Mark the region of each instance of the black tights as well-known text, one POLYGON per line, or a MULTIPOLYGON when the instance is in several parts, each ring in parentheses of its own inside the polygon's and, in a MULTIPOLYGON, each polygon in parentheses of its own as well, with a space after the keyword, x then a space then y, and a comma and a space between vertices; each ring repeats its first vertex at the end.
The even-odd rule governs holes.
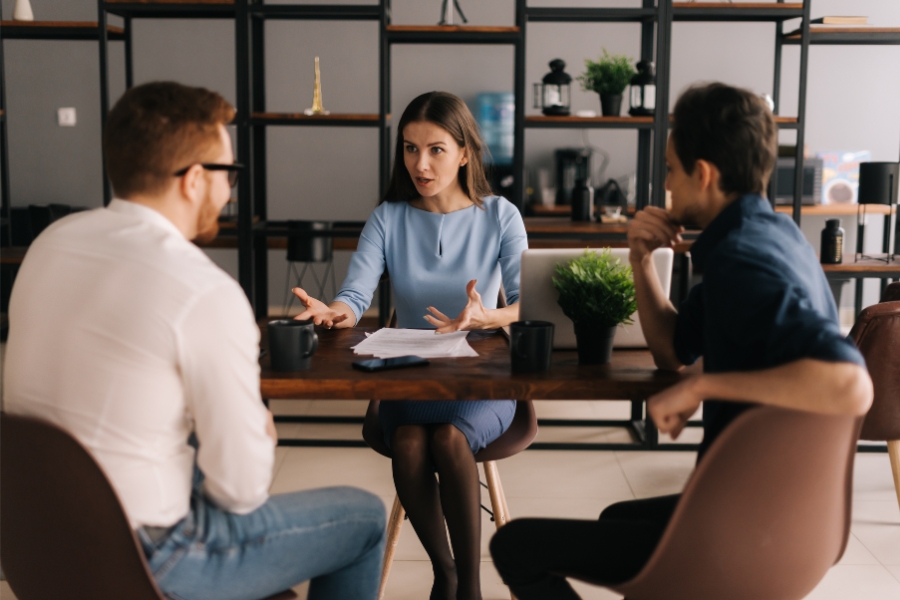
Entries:
POLYGON ((435 578, 430 600, 481 600, 480 579, 480 551, 481 529, 479 477, 474 457, 464 433, 451 424, 407 425, 398 427, 391 438, 393 476, 397 492, 410 521, 432 562, 435 578), (447 530, 453 547, 452 556, 447 539, 447 530), (440 486, 435 479, 435 472, 439 475, 440 486))
POLYGON ((676 495, 617 503, 606 508, 596 521, 527 518, 514 520, 499 530, 492 540, 490 548, 496 567, 504 581, 519 600, 576 600, 580 598, 567 581, 566 577, 610 585, 628 581, 637 575, 650 557, 661 538, 680 496, 676 495))

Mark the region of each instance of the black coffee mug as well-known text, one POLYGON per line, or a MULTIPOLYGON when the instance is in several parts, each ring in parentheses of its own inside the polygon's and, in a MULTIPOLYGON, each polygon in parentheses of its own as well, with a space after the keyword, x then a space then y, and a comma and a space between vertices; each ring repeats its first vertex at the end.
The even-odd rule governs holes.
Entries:
POLYGON ((309 369, 311 358, 318 346, 318 337, 314 329, 314 324, 312 320, 276 320, 268 323, 268 332, 271 363, 272 369, 276 371, 295 371, 309 369))
POLYGON ((541 373, 549 370, 553 346, 554 332, 554 324, 546 321, 520 321, 510 324, 510 345, 512 373, 541 373))

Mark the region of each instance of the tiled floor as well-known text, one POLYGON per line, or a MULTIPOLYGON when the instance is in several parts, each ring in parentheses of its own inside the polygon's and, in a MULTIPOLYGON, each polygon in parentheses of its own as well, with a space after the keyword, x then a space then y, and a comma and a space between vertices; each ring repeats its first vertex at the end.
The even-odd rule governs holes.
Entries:
MULTIPOLYGON (((620 500, 674 493, 680 490, 691 473, 695 456, 687 452, 595 452, 527 451, 498 464, 512 515, 595 518, 606 505, 620 500)), ((886 454, 859 454, 856 461, 852 533, 845 556, 807 598, 818 600, 900 600, 900 515, 886 454)), ((389 508, 394 495, 389 462, 368 449, 279 448, 272 493, 278 493, 348 483, 376 493, 389 508)), ((408 522, 403 529, 386 594, 387 600, 421 600, 427 597, 431 582, 430 564, 408 522)), ((538 414, 546 418, 620 418, 628 414, 628 404, 577 402, 547 402, 538 404, 538 414)), ((278 413, 363 415, 366 403, 328 402, 283 402, 272 406, 278 413)), ((544 428, 540 435, 542 440, 624 441, 622 430, 604 430, 544 428)), ((358 425, 278 425, 282 436, 358 437, 358 425)), ((485 515, 483 524, 485 552, 482 569, 484 599, 510 598, 492 565, 485 547, 495 527, 485 515)), ((605 590, 577 583, 576 588, 585 600, 613 599, 620 597, 605 590)), ((0 583, 0 599, 14 599, 5 581, 0 583)), ((700 432, 687 431, 693 437, 700 432)))

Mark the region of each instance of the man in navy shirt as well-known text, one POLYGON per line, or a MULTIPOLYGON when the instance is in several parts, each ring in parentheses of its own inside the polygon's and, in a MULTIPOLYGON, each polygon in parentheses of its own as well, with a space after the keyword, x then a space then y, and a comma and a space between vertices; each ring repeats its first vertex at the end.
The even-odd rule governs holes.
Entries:
MULTIPOLYGON (((776 160, 777 130, 771 112, 755 94, 719 83, 691 88, 679 98, 674 111, 674 124, 665 155, 668 171, 666 186, 672 196, 671 212, 650 206, 638 213, 629 228, 628 239, 642 329, 658 368, 677 371, 703 358, 703 373, 689 378, 648 400, 648 410, 659 430, 677 439, 687 421, 704 402, 704 437, 698 460, 729 423, 750 406, 764 404, 824 414, 864 415, 872 401, 872 384, 859 351, 839 331, 837 311, 818 258, 790 218, 775 213, 763 194, 776 160), (690 249, 694 264, 705 276, 677 311, 662 289, 650 256, 653 250, 680 242, 685 226, 704 230, 690 249)), ((630 580, 643 568, 658 542, 679 499, 679 495, 618 503, 605 509, 598 521, 523 519, 511 522, 497 533, 490 547, 498 570, 519 600, 579 598, 562 575, 612 584, 630 580)))

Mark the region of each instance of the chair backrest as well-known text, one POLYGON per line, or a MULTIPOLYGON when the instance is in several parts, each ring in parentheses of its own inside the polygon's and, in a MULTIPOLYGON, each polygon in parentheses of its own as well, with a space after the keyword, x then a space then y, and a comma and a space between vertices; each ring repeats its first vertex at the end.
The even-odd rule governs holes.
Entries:
POLYGON ((872 405, 865 419, 861 434, 861 439, 872 440, 900 440, 900 301, 887 301, 867 307, 860 313, 850 335, 865 358, 868 370, 873 382, 874 396, 872 405))
MULTIPOLYGON (((517 401, 516 410, 510 427, 499 437, 475 455, 476 462, 483 462, 499 460, 515 455, 529 446, 536 436, 538 427, 536 414, 532 400, 517 401)), ((372 400, 369 404, 363 426, 363 439, 372 449, 386 457, 391 458, 392 454, 390 449, 384 441, 384 435, 379 418, 379 409, 380 401, 372 400)))
POLYGON ((744 412, 717 438, 690 479, 660 543, 641 572, 632 580, 614 588, 631 600, 688 600, 724 598, 731 600, 800 600, 812 589, 844 552, 849 532, 853 459, 861 418, 849 416, 829 416, 770 407, 759 407, 744 412))
POLYGON ((87 451, 68 433, 43 421, 3 413, 0 417, 0 467, 2 482, 0 489, 0 561, 9 584, 19 600, 78 597, 94 600, 163 600, 146 564, 141 547, 106 476, 87 451))

